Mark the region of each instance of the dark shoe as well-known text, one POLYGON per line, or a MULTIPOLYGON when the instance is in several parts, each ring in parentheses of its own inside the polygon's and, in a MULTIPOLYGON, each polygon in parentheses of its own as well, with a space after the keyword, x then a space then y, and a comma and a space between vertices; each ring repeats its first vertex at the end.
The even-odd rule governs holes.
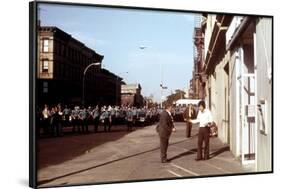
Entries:
POLYGON ((207 157, 205 158, 203 159, 205 160, 209 160, 211 158, 207 157))
POLYGON ((204 159, 201 158, 196 158, 195 161, 200 161, 204 159))
POLYGON ((170 163, 171 161, 172 160, 164 159, 166 160, 162 160, 161 163, 170 163))

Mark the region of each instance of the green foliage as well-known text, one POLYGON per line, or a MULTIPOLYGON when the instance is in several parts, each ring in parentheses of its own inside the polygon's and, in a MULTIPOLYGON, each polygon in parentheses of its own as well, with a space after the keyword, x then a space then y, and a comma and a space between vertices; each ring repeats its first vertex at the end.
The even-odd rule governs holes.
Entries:
POLYGON ((175 93, 172 94, 167 96, 167 98, 163 103, 164 107, 167 103, 171 104, 174 104, 177 100, 181 99, 185 99, 185 92, 179 89, 175 90, 175 93))

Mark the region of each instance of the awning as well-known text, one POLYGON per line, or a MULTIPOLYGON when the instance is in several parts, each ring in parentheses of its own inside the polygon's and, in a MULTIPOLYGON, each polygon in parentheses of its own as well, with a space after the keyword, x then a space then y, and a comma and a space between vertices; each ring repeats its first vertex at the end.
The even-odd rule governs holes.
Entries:
POLYGON ((248 16, 246 16, 242 21, 241 23, 236 30, 232 36, 230 40, 226 46, 226 50, 228 51, 229 50, 237 43, 238 39, 240 39, 240 37, 245 31, 250 24, 251 20, 252 19, 248 16))
POLYGON ((205 60, 205 71, 207 74, 212 73, 217 63, 219 63, 219 59, 220 55, 225 53, 225 34, 228 27, 232 20, 233 16, 225 15, 218 15, 216 18, 216 23, 214 26, 207 53, 205 60))

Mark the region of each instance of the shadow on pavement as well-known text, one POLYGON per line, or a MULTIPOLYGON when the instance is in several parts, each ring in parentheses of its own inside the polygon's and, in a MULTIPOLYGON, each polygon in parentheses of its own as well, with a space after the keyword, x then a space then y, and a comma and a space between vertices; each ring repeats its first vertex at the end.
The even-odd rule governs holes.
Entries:
MULTIPOLYGON (((187 151, 179 154, 169 159, 170 161, 171 159, 171 161, 182 157, 185 156, 197 153, 197 148, 193 148, 193 149, 187 151)), ((227 151, 230 151, 230 147, 229 146, 225 146, 215 151, 210 154, 210 159, 215 157, 227 151)))
POLYGON ((230 151, 230 147, 228 146, 224 146, 226 147, 223 147, 214 152, 213 151, 210 155, 210 159, 215 157, 223 153, 223 152, 230 151))
MULTIPOLYGON (((134 154, 120 158, 110 161, 97 165, 84 169, 83 169, 66 174, 56 177, 50 179, 46 179, 44 180, 38 181, 38 184, 39 186, 53 181, 59 179, 69 176, 70 176, 87 171, 100 167, 116 162, 130 158, 141 155, 147 153, 152 152, 156 150, 159 150, 159 147, 157 147, 149 150, 134 154)), ((185 140, 179 141, 171 144, 169 145, 173 145, 181 143, 186 141, 188 139, 183 139, 185 140)))
POLYGON ((197 148, 194 148, 190 150, 179 154, 171 158, 168 159, 171 160, 171 161, 182 157, 185 156, 193 154, 197 152, 197 148))
POLYGON ((127 131, 127 127, 122 125, 123 126, 113 126, 111 132, 104 132, 100 131, 99 133, 79 134, 66 135, 61 137, 44 138, 38 139, 38 148, 39 146, 38 155, 38 168, 39 170, 45 167, 56 165, 75 158, 76 157, 86 153, 90 150, 96 147, 105 143, 118 140, 126 135, 138 130, 145 128, 146 127, 135 127, 133 131, 129 132, 127 131))

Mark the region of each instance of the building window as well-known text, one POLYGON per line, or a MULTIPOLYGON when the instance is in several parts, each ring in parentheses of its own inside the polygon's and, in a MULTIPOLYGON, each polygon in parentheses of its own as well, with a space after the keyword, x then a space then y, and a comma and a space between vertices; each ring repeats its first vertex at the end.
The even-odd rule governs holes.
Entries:
POLYGON ((42 71, 44 72, 48 72, 49 68, 49 61, 47 60, 43 60, 43 67, 42 71))
POLYGON ((43 52, 48 52, 49 50, 49 40, 47 39, 43 39, 43 52))
POLYGON ((48 82, 43 82, 43 93, 48 93, 48 82))

